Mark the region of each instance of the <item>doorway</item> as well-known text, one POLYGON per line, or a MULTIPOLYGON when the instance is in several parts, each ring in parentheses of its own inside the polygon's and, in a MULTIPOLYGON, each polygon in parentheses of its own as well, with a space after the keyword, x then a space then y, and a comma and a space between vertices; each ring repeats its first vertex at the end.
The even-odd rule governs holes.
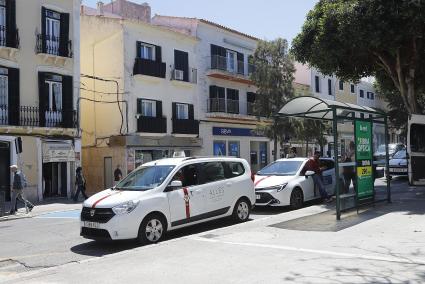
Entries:
POLYGON ((5 193, 5 200, 9 202, 11 197, 10 194, 10 142, 0 141, 0 191, 4 191, 5 193))
POLYGON ((67 197, 67 162, 53 162, 51 163, 44 163, 43 166, 44 189, 43 198, 58 197, 67 197))
POLYGON ((113 182, 112 175, 113 177, 112 168, 112 157, 104 157, 104 188, 107 189, 112 187, 113 186, 113 182))

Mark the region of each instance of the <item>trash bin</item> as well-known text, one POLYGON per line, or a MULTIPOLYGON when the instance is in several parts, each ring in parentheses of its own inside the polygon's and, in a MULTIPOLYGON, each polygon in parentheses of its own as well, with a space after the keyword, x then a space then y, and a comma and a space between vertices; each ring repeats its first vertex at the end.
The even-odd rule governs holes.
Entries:
POLYGON ((0 217, 4 216, 5 214, 5 191, 0 191, 0 217))

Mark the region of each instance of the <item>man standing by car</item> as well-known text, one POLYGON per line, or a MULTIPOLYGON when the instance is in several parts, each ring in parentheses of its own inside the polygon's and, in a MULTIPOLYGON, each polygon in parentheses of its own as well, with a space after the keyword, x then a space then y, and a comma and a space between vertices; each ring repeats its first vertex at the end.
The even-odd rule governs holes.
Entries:
POLYGON ((314 183, 319 189, 320 194, 322 198, 325 202, 329 202, 333 199, 331 199, 326 191, 325 187, 322 180, 322 174, 323 168, 320 167, 320 151, 315 151, 313 157, 310 158, 305 165, 302 171, 303 175, 304 174, 308 171, 313 171, 314 173, 312 177, 314 183))

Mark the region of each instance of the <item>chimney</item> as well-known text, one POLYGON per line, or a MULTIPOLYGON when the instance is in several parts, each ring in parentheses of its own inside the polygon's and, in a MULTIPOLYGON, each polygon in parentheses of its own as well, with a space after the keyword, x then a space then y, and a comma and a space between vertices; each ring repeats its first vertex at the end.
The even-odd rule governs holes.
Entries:
POLYGON ((142 20, 149 23, 151 22, 151 8, 149 4, 145 2, 146 3, 141 4, 142 8, 142 20))
POLYGON ((104 3, 102 1, 98 1, 97 4, 97 15, 99 16, 103 16, 104 14, 104 3))

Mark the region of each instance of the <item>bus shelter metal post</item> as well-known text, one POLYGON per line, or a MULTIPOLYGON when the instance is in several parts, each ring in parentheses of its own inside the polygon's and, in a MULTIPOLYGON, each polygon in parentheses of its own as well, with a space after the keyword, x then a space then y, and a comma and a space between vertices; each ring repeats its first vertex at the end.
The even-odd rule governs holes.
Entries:
POLYGON ((334 149, 335 167, 336 187, 336 216, 337 220, 340 220, 341 216, 340 205, 340 194, 339 190, 340 184, 339 177, 339 173, 338 152, 338 132, 337 125, 338 121, 336 108, 333 105, 332 110, 333 131, 334 145, 334 149))
POLYGON ((386 114, 384 117, 385 137, 385 148, 386 153, 385 170, 387 186, 387 202, 390 203, 391 203, 391 180, 389 176, 389 159, 388 134, 388 119, 386 114))

